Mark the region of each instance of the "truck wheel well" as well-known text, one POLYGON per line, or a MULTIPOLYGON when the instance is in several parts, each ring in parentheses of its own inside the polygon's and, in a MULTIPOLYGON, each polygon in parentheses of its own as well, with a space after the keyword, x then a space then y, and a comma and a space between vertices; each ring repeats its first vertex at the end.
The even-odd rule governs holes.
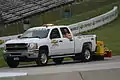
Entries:
POLYGON ((83 48, 86 47, 88 47, 91 51, 92 49, 92 43, 91 42, 87 42, 83 44, 83 48))
POLYGON ((48 46, 44 45, 45 46, 40 46, 39 50, 43 49, 47 51, 47 53, 49 53, 49 49, 48 46))

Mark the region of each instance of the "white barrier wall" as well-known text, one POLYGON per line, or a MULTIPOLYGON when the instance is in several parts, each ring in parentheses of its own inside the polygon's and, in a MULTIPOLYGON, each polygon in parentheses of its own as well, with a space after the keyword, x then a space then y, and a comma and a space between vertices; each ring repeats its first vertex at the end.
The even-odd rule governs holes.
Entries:
MULTIPOLYGON (((74 35, 79 34, 77 33, 83 32, 97 28, 112 21, 118 17, 118 8, 116 5, 112 10, 106 13, 96 17, 90 19, 85 21, 79 22, 74 24, 68 25, 69 27, 72 31, 74 35)), ((17 38, 18 35, 16 35, 12 36, 0 37, 0 40, 2 40, 6 41, 12 39, 17 38)), ((3 47, 5 45, 3 44, 1 45, 0 46, 1 47, 3 47)))
POLYGON ((96 17, 92 18, 88 20, 84 21, 69 25, 69 26, 73 33, 75 35, 81 32, 83 32, 97 28, 112 21, 118 17, 118 8, 116 5, 112 10, 106 13, 96 17))

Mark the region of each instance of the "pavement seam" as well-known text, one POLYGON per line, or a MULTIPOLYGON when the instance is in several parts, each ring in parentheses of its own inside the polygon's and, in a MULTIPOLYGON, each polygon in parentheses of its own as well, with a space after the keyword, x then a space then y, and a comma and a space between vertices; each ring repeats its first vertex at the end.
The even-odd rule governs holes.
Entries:
POLYGON ((78 72, 81 77, 81 79, 79 80, 83 79, 81 80, 85 80, 84 79, 81 72, 78 72))

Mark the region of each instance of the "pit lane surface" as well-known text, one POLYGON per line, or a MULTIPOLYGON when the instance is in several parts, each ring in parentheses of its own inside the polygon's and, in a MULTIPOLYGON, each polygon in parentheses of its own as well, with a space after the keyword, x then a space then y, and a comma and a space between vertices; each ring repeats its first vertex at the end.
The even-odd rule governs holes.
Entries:
POLYGON ((114 56, 111 58, 107 58, 103 61, 93 61, 84 63, 80 62, 66 61, 68 62, 64 61, 63 64, 57 65, 53 64, 55 63, 50 63, 46 66, 39 66, 41 67, 36 66, 36 64, 20 66, 17 68, 10 68, 8 67, 0 68, 0 72, 24 72, 28 74, 29 75, 37 75, 48 74, 55 73, 66 72, 81 71, 97 70, 104 69, 109 69, 120 68, 120 56, 114 56))

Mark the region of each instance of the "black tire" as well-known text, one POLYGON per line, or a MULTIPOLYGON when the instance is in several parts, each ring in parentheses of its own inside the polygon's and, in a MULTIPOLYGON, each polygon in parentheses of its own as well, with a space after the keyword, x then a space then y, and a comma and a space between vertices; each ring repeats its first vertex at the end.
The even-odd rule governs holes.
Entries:
POLYGON ((10 68, 16 68, 19 64, 19 62, 17 61, 11 60, 7 60, 7 63, 10 68))
POLYGON ((100 60, 104 60, 104 56, 102 56, 101 55, 100 60))
POLYGON ((38 66, 42 65, 43 66, 47 65, 48 61, 48 51, 44 49, 40 49, 42 50, 39 50, 39 54, 37 60, 36 59, 36 63, 38 66))
POLYGON ((64 58, 53 58, 53 60, 55 63, 56 64, 61 64, 64 58))
POLYGON ((90 49, 88 48, 90 47, 84 47, 81 54, 81 61, 83 62, 87 62, 92 60, 92 53, 90 49))

